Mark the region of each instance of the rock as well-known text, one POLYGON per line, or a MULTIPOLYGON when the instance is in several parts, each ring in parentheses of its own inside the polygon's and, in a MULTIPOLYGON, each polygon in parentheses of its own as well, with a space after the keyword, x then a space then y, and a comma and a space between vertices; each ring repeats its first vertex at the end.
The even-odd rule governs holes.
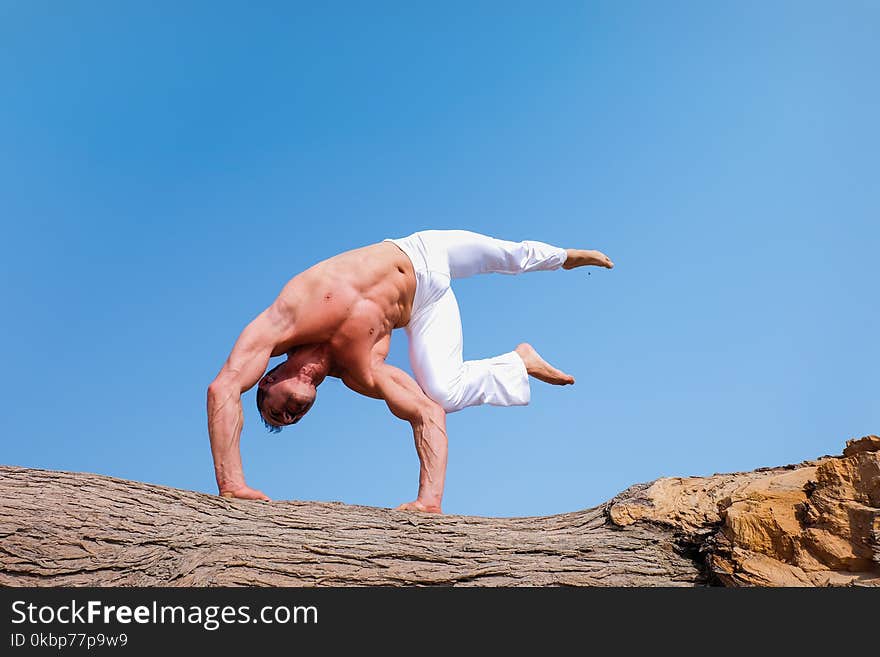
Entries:
POLYGON ((772 586, 880 585, 880 438, 873 435, 848 441, 842 457, 826 457, 792 466, 699 478, 665 478, 612 500, 608 516, 615 523, 623 527, 641 521, 655 522, 681 529, 691 542, 705 541, 703 548, 709 570, 722 584, 772 586))

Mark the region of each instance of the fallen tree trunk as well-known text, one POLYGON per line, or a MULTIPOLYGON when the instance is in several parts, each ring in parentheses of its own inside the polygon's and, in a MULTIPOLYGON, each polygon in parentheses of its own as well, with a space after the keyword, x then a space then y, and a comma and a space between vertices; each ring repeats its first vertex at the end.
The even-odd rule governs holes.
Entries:
POLYGON ((880 437, 870 436, 849 443, 843 455, 789 466, 701 478, 666 478, 633 487, 597 508, 547 517, 497 518, 422 515, 345 504, 288 501, 267 503, 235 500, 96 475, 0 466, 0 585, 199 586, 236 585, 307 586, 330 585, 539 585, 691 586, 696 585, 879 585, 880 577, 880 437))

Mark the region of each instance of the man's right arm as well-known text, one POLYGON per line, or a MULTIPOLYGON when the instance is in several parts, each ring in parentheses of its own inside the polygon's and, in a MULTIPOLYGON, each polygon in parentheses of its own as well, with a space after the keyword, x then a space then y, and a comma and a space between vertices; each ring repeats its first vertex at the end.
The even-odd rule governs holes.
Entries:
POLYGON ((265 371, 274 348, 289 325, 289 321, 273 306, 262 313, 244 329, 220 372, 208 388, 207 399, 208 428, 218 488, 221 495, 228 497, 269 500, 262 492, 251 488, 245 483, 240 451, 240 436, 243 425, 241 394, 254 386, 262 376, 265 371))

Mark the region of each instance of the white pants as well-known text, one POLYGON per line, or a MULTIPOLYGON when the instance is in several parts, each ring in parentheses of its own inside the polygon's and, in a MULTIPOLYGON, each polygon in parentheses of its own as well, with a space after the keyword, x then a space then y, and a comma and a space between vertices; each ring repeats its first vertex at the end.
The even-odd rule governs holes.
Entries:
POLYGON ((484 273, 518 274, 523 272, 559 269, 568 256, 564 249, 536 241, 510 242, 463 230, 429 230, 414 233, 406 238, 382 240, 393 242, 408 255, 415 269, 416 289, 410 322, 406 327, 410 347, 409 356, 415 378, 425 393, 450 413, 473 405, 488 404, 500 406, 527 405, 530 400, 529 378, 521 358, 514 350, 489 359, 463 361, 463 343, 461 322, 458 305, 449 280, 484 273))

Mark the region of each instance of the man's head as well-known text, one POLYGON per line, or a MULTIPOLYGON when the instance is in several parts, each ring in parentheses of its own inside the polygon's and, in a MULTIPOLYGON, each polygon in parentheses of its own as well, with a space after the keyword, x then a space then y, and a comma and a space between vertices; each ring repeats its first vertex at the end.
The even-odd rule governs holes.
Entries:
POLYGON ((317 394, 317 387, 323 380, 327 374, 326 358, 322 349, 309 346, 300 348, 288 354, 288 359, 270 370, 263 376, 258 385, 256 400, 257 406, 264 423, 270 432, 277 433, 285 426, 297 423, 313 405, 317 394))

